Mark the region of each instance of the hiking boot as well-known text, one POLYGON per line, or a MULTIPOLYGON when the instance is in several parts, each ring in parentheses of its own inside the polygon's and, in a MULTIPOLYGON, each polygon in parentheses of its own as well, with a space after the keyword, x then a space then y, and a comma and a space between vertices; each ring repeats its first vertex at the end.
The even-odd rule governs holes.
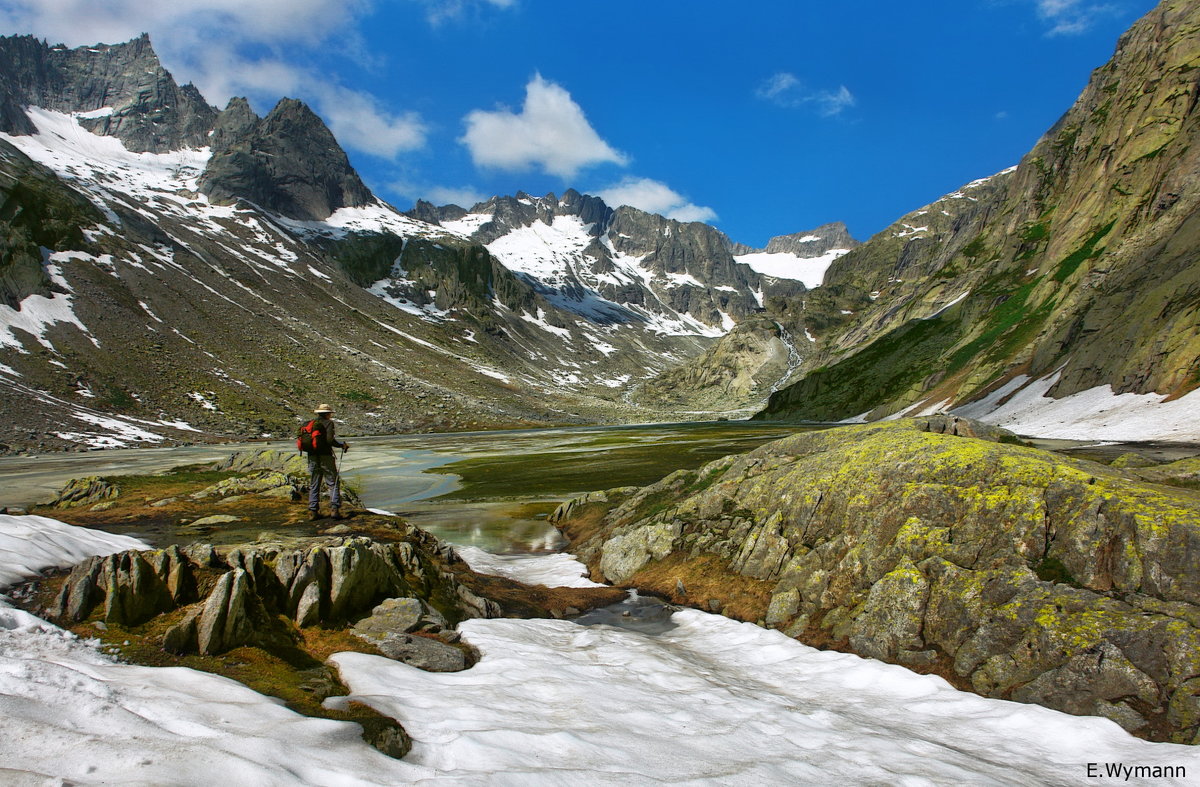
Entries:
POLYGON ((342 514, 339 509, 333 509, 332 511, 331 518, 334 520, 343 520, 348 518, 342 514))
POLYGON ((317 521, 322 518, 318 510, 312 508, 309 512, 309 517, 310 521, 317 521))

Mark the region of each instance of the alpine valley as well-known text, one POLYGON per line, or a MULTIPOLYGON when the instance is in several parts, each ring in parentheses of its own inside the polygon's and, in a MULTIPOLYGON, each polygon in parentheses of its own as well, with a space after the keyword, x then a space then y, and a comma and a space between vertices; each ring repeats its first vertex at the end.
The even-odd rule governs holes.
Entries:
POLYGON ((1200 760, 1200 0, 1164 0, 1129 30, 1074 104, 1015 167, 968 183, 859 243, 840 222, 782 235, 755 249, 702 222, 682 222, 578 192, 497 196, 469 207, 421 202, 402 212, 371 193, 322 119, 301 101, 285 98, 261 118, 242 97, 219 109, 163 69, 148 37, 69 50, 27 35, 0 38, 0 394, 4 454, 275 439, 212 463, 220 446, 0 459, 16 488, 72 479, 30 516, 8 488, 0 520, 0 711, 16 734, 0 736, 0 771, 32 783, 212 783, 290 784, 459 782, 720 783, 1070 783, 1092 772, 1182 779, 1200 760), (356 445, 343 508, 305 507, 311 469, 285 442, 318 402, 330 402, 356 445))
POLYGON ((121 45, 66 50, 26 36, 0 39, 3 223, 0 399, 13 424, 5 441, 11 449, 172 442, 285 433, 316 398, 338 401, 340 417, 358 434, 471 429, 521 425, 687 419, 697 398, 710 410, 749 412, 798 368, 801 353, 788 330, 764 314, 764 303, 788 300, 806 291, 800 280, 762 274, 754 269, 789 260, 813 283, 833 257, 855 244, 838 224, 795 236, 805 241, 777 254, 738 247, 710 225, 677 222, 580 194, 498 197, 468 209, 420 203, 406 215, 371 195, 322 121, 298 100, 284 100, 261 119, 239 98, 220 112, 162 69, 147 36, 121 45), (732 330, 744 344, 729 365, 704 374, 696 391, 654 379, 699 356, 732 330), (637 392, 647 381, 679 391, 663 403, 637 392), (720 403, 705 391, 715 386, 732 392, 720 403), (734 252, 750 254, 751 265, 738 263, 734 252))

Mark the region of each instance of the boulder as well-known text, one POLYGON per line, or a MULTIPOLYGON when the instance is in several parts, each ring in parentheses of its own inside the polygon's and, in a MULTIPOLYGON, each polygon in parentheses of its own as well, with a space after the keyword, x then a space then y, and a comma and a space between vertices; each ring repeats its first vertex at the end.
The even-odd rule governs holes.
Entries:
POLYGON ((408 634, 391 634, 378 638, 365 638, 378 648, 382 654, 394 660, 400 661, 423 670, 434 672, 452 672, 464 670, 469 666, 464 651, 435 639, 408 634))
POLYGON ((98 476, 89 476, 70 480, 61 488, 49 505, 55 508, 64 509, 87 506, 94 506, 111 500, 120 494, 120 488, 98 476))

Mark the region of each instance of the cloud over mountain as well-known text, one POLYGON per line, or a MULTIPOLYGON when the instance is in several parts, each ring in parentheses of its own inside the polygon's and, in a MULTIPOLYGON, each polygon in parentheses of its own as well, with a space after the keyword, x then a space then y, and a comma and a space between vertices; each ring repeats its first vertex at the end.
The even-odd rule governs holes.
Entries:
POLYGON ((624 166, 629 158, 606 143, 593 128, 581 108, 566 89, 537 74, 527 83, 525 100, 520 113, 504 108, 471 111, 464 119, 466 131, 459 141, 467 147, 475 164, 480 167, 514 171, 536 169, 565 178, 572 178, 582 169, 606 162, 624 166))

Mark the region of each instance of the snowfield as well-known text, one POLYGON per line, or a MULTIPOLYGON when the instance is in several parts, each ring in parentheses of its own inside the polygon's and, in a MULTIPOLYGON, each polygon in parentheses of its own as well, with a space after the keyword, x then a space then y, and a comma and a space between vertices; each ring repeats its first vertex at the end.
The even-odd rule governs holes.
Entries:
POLYGON ((1055 373, 1047 377, 1032 381, 1028 376, 1019 376, 985 398, 953 410, 953 414, 977 419, 1029 437, 1081 440, 1200 442, 1200 389, 1168 403, 1166 396, 1157 394, 1115 394, 1109 386, 1101 386, 1057 399, 1045 395, 1060 377, 1055 373))
POLYGON ((778 253, 759 252, 734 256, 735 261, 748 265, 757 272, 775 278, 796 280, 801 282, 806 288, 811 289, 821 286, 826 272, 834 261, 851 250, 847 249, 832 249, 824 254, 816 257, 801 257, 793 253, 784 252, 778 253))
MULTIPOLYGON (((691 609, 674 613, 674 628, 658 636, 565 621, 471 620, 460 630, 484 655, 478 665, 462 673, 429 673, 379 657, 346 652, 331 657, 353 692, 351 697, 402 720, 416 744, 405 761, 390 759, 362 742, 355 724, 303 717, 233 681, 183 668, 153 668, 122 664, 63 630, 0 601, 0 773, 9 784, 336 785, 409 784, 621 784, 675 782, 758 785, 787 783, 988 784, 1083 784, 1089 762, 1184 767, 1200 775, 1200 750, 1134 739, 1112 722, 959 693, 940 679, 858 657, 811 649, 778 633, 691 609)), ((125 547, 114 537, 36 517, 0 516, 0 562, 5 578, 125 547)), ((470 554, 473 564, 547 582, 579 582, 582 567, 565 556, 503 558, 470 554)), ((1159 779, 1154 784, 1185 784, 1186 780, 1159 779)))

